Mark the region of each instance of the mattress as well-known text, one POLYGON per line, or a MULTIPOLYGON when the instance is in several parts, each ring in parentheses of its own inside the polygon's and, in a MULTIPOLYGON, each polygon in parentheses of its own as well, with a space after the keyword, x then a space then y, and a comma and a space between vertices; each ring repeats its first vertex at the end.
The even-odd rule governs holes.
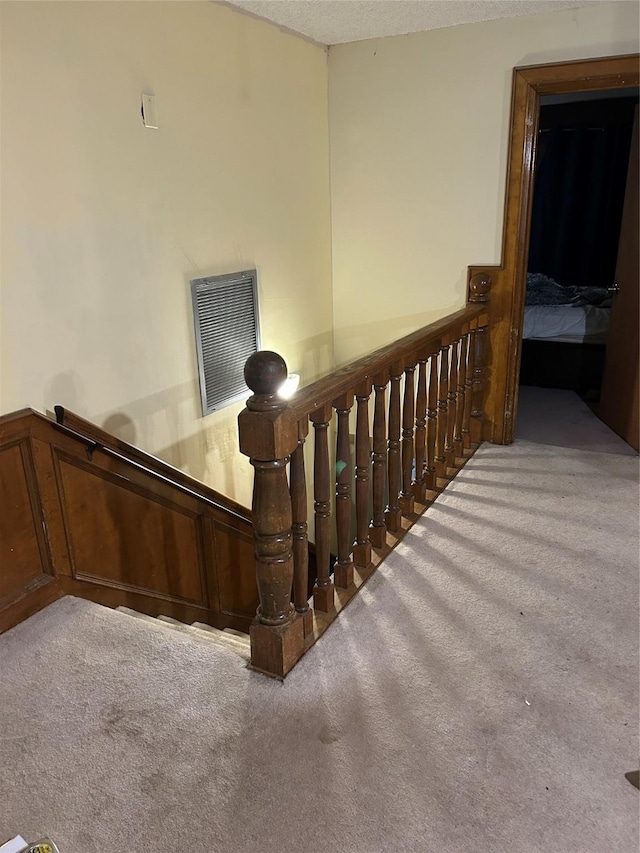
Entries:
POLYGON ((523 338, 534 340, 550 340, 569 343, 588 343, 605 344, 609 323, 610 309, 588 305, 584 306, 548 306, 525 306, 523 338))

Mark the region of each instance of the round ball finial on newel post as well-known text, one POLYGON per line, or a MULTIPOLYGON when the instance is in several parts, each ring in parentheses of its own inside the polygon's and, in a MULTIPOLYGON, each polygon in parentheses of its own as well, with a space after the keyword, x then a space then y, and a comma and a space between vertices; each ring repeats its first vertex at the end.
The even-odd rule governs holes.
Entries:
POLYGON ((469 294, 467 299, 471 303, 489 303, 489 293, 492 281, 490 275, 486 272, 482 271, 476 273, 470 277, 468 289, 469 294))
POLYGON ((278 396, 278 392, 287 378, 288 374, 287 366, 283 358, 276 352, 264 350, 257 352, 250 356, 245 365, 244 372, 245 383, 254 394, 247 400, 247 408, 256 411, 267 411, 283 407, 283 400, 278 396))

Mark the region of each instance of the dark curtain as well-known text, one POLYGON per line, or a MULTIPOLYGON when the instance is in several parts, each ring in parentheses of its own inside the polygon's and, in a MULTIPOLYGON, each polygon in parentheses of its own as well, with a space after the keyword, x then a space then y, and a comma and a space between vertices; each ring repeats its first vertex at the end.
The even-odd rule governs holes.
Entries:
POLYGON ((607 287, 614 282, 618 243, 631 139, 631 123, 623 116, 619 122, 583 125, 576 119, 575 110, 568 117, 574 126, 562 127, 557 107, 547 108, 554 113, 549 121, 544 121, 543 106, 541 114, 537 167, 530 236, 529 271, 548 275, 562 285, 607 287))

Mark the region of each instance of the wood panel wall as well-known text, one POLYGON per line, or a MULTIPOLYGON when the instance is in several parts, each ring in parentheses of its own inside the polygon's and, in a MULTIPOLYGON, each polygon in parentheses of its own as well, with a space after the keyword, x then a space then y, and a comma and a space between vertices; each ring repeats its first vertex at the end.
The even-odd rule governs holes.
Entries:
POLYGON ((258 603, 250 512, 168 465, 112 437, 72 415, 64 414, 62 426, 29 409, 0 418, 0 631, 6 630, 62 595, 77 595, 108 606, 126 605, 149 615, 167 615, 186 622, 202 621, 220 628, 231 627, 247 631, 258 603))

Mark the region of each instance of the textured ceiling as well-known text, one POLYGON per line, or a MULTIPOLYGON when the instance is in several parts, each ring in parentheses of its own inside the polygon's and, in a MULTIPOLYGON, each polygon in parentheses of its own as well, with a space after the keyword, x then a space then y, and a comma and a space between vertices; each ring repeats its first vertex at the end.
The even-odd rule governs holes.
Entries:
POLYGON ((462 24, 585 6, 603 0, 228 0, 229 3, 322 44, 329 45, 380 37, 410 33, 462 24))

